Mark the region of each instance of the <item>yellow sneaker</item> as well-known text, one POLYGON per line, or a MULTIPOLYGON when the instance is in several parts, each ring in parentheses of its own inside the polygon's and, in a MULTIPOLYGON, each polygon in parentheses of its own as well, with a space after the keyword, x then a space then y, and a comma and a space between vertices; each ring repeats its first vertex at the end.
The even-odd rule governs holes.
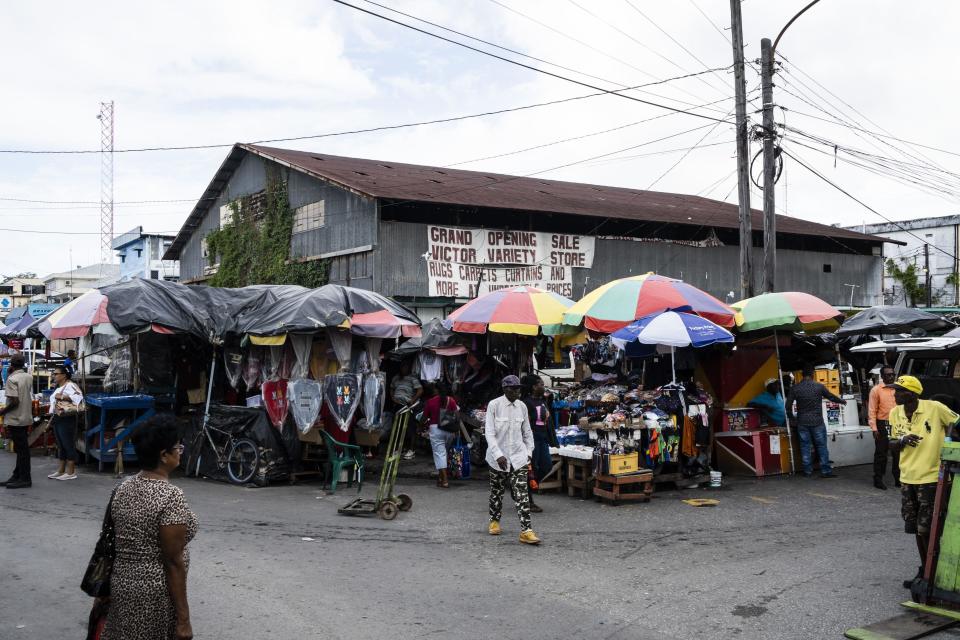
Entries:
POLYGON ((489 535, 501 535, 501 529, 500 525, 498 521, 491 521, 488 528, 489 535))
POLYGON ((541 540, 535 534, 531 528, 520 533, 519 540, 521 543, 533 545, 537 545, 541 543, 541 540))

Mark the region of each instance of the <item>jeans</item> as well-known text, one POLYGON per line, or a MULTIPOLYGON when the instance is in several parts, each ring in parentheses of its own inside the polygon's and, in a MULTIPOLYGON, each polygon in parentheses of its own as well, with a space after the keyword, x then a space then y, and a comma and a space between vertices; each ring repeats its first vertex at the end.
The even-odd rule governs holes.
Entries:
POLYGON ((532 462, 535 476, 538 481, 542 481, 545 476, 549 473, 553 465, 549 449, 549 441, 547 433, 542 433, 538 431, 533 431, 534 443, 532 462))
POLYGON ((14 480, 25 481, 31 481, 31 464, 30 451, 28 443, 28 427, 24 426, 15 426, 7 425, 6 429, 15 449, 16 457, 16 466, 10 478, 14 480))
POLYGON ((442 430, 435 424, 429 426, 429 438, 436 470, 447 469, 447 450, 453 443, 456 437, 456 433, 450 433, 442 430))
POLYGON ((899 481, 900 474, 899 463, 899 458, 900 454, 899 450, 891 451, 889 445, 889 438, 888 434, 889 422, 884 420, 877 420, 878 431, 875 434, 874 471, 874 480, 881 480, 885 477, 888 450, 892 459, 892 474, 895 481, 899 481))
POLYGON ((819 458, 821 475, 828 475, 832 473, 832 468, 829 459, 826 428, 824 424, 813 426, 798 426, 797 430, 800 442, 802 465, 804 475, 812 475, 813 470, 812 459, 812 447, 815 446, 819 458))
POLYGON ((74 415, 67 415, 63 416, 55 416, 51 418, 51 426, 53 430, 58 450, 58 456, 59 460, 64 461, 77 462, 77 456, 76 449, 77 417, 74 415))

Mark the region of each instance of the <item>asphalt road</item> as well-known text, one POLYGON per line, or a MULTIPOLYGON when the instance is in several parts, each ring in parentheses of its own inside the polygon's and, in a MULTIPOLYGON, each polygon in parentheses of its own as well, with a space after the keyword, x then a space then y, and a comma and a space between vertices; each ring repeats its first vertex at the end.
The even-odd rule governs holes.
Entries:
MULTIPOLYGON (((902 533, 898 492, 872 489, 867 467, 842 469, 840 480, 785 478, 729 481, 721 491, 695 490, 659 493, 651 503, 612 507, 555 494, 538 498, 546 512, 534 517, 534 528, 545 544, 535 548, 518 544, 518 523, 507 498, 501 537, 486 536, 486 487, 483 481, 465 481, 444 492, 422 480, 403 480, 400 489, 413 497, 414 508, 393 521, 339 516, 335 510, 356 494, 347 488, 330 497, 315 484, 249 489, 194 479, 176 479, 200 519, 200 533, 193 543, 189 595, 196 638, 394 638, 454 637, 654 639, 839 638, 844 630, 895 615, 907 594, 900 583, 916 571, 914 540, 902 533), (718 497, 718 507, 697 509, 681 502, 684 497, 718 497)), ((0 639, 82 637, 90 601, 77 587, 96 538, 113 478, 88 471, 69 484, 45 479, 54 462, 35 457, 33 489, 0 491, 0 639)), ((9 476, 14 456, 0 452, 0 476, 9 476)))

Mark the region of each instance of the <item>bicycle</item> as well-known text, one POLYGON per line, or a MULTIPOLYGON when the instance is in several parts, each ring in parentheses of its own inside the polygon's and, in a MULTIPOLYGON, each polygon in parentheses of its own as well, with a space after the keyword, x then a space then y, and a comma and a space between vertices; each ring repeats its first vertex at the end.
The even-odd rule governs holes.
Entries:
POLYGON ((196 464, 188 464, 187 469, 194 468, 194 475, 199 477, 200 465, 202 457, 199 453, 205 435, 210 447, 216 456, 217 468, 221 471, 225 469, 228 477, 234 484, 242 485, 251 481, 258 468, 260 456, 259 449, 255 442, 249 438, 237 438, 231 433, 205 423, 198 432, 191 447, 191 456, 196 456, 196 464), (225 441, 222 446, 218 446, 210 432, 215 432, 225 437, 225 441))

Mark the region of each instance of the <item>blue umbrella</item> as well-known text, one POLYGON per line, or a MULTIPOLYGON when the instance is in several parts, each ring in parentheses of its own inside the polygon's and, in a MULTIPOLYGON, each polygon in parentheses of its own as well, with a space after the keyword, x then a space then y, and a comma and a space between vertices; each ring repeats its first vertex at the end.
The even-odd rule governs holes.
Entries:
MULTIPOLYGON (((670 345, 672 366, 675 348, 692 346, 698 348, 721 342, 730 343, 734 342, 734 335, 722 327, 702 317, 692 313, 672 311, 667 311, 646 316, 611 334, 612 341, 619 349, 625 349, 627 343, 635 341, 644 344, 670 345)), ((675 382, 675 368, 673 376, 675 382)))

